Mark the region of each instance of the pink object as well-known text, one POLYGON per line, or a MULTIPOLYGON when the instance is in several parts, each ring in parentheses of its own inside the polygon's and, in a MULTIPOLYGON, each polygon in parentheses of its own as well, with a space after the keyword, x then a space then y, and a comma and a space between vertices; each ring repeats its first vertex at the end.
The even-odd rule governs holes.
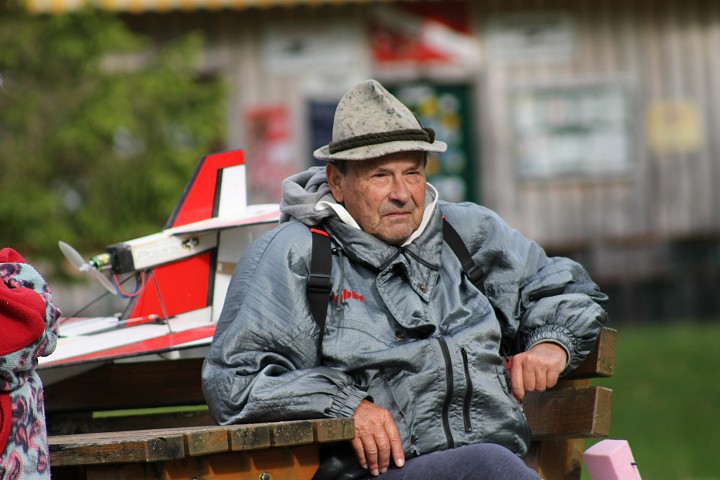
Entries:
POLYGON ((589 448, 584 452, 583 456, 588 472, 593 480, 641 480, 640 474, 627 441, 623 440, 603 440, 589 448))

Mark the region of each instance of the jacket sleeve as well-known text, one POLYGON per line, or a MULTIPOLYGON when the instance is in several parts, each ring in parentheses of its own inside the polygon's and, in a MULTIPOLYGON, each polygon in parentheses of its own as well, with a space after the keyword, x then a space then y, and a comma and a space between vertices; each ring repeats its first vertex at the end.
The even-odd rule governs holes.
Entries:
POLYGON ((568 353, 568 363, 564 374, 578 367, 594 346, 603 325, 607 320, 607 314, 604 308, 608 298, 591 279, 586 271, 579 263, 564 257, 548 257, 540 246, 508 226, 497 214, 481 207, 475 214, 480 216, 480 222, 465 222, 466 225, 480 225, 479 232, 467 233, 472 243, 473 259, 486 271, 485 286, 487 296, 495 308, 502 326, 505 346, 507 350, 524 351, 541 342, 549 341, 561 344, 568 353))
POLYGON ((313 418, 350 416, 366 394, 355 386, 351 377, 335 369, 318 365, 317 350, 318 328, 310 313, 306 292, 310 246, 310 235, 306 226, 291 221, 268 233, 250 246, 236 268, 210 350, 203 367, 202 378, 203 391, 214 419, 221 424, 313 418))

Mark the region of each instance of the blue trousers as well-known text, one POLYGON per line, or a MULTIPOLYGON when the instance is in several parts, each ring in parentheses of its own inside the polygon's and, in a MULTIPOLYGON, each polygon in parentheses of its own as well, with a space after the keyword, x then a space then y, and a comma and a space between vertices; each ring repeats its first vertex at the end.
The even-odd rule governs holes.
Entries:
POLYGON ((462 480, 539 480, 540 478, 536 472, 526 466, 523 460, 504 447, 498 445, 480 443, 432 453, 408 459, 402 468, 391 467, 387 472, 376 477, 368 477, 378 480, 441 480, 445 479, 462 480))

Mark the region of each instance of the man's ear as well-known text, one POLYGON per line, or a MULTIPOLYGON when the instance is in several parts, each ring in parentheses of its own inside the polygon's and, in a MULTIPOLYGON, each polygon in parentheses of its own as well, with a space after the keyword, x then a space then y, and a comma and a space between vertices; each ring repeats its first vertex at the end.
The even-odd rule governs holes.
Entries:
POLYGON ((326 175, 328 180, 328 184, 332 194, 335 199, 338 203, 342 203, 344 200, 344 196, 342 186, 342 174, 337 167, 332 162, 328 162, 326 166, 326 175))

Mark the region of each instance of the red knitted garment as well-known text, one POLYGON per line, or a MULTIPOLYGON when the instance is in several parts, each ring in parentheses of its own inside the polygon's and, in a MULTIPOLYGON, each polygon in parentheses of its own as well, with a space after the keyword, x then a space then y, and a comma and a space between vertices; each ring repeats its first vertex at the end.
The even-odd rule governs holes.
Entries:
MULTIPOLYGON (((30 345, 41 337, 46 327, 45 323, 46 305, 42 297, 32 289, 32 285, 26 285, 15 277, 18 265, 26 263, 21 255, 9 248, 5 248, 0 251, 0 316, 0 356, 7 355, 18 351, 30 345)), ((12 409, 10 393, 0 390, 0 454, 4 450, 10 433, 12 422, 12 409)))

